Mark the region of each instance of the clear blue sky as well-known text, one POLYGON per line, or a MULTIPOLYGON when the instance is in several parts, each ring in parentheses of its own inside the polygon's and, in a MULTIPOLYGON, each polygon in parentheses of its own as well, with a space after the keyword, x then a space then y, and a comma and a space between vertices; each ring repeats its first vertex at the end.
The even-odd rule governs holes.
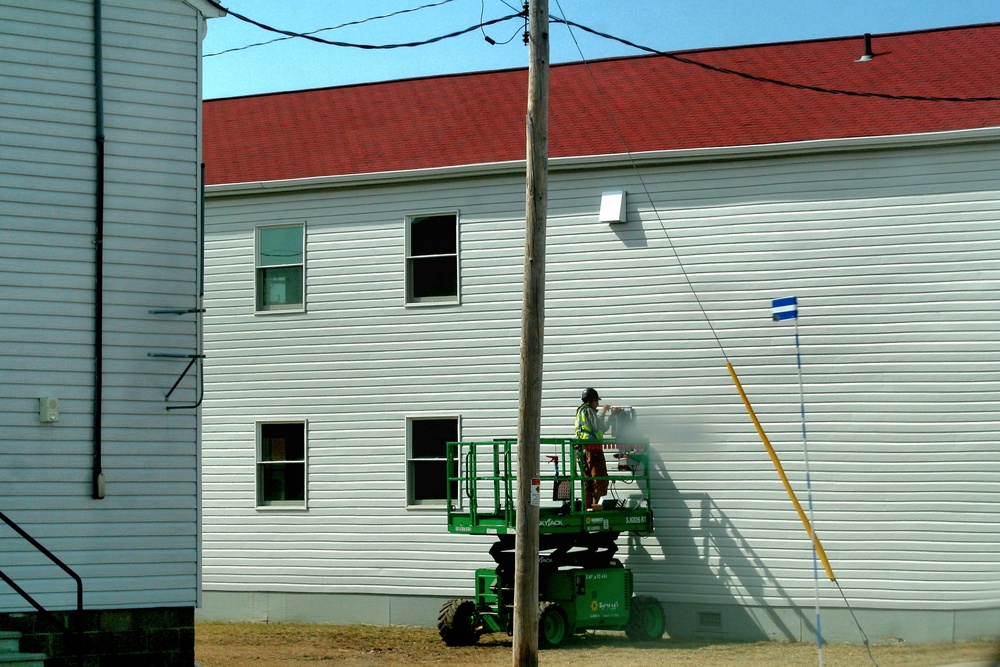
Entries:
MULTIPOLYGON (((667 51, 892 32, 1000 21, 1000 0, 557 0, 549 0, 550 14, 660 50, 667 51)), ((441 74, 527 66, 528 49, 522 43, 523 21, 515 19, 485 28, 485 33, 498 44, 490 46, 479 29, 432 45, 386 50, 366 50, 325 45, 294 38, 217 55, 213 54, 283 37, 230 16, 210 20, 205 52, 205 99, 370 82, 441 74)), ((318 37, 335 41, 378 45, 422 41, 515 13, 520 9, 520 0, 218 0, 224 7, 274 28, 303 33, 353 22, 362 23, 317 33, 318 37), (403 11, 389 18, 367 19, 403 11), (414 11, 405 11, 426 5, 438 5, 414 11)), ((556 24, 551 31, 551 62, 555 63, 641 53, 632 48, 556 24)))

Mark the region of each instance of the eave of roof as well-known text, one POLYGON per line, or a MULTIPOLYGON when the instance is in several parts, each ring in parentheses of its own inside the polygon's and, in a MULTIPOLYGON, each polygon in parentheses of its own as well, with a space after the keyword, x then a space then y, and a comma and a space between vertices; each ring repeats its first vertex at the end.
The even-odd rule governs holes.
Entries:
MULTIPOLYGON (((523 161, 526 69, 516 69, 415 79, 206 101, 204 143, 209 184, 261 183, 409 172, 512 163, 523 161)), ((657 55, 552 66, 550 96, 550 156, 553 160, 614 155, 648 153, 788 144, 840 139, 947 132, 1000 126, 1000 101, 966 103, 904 100, 816 92, 719 73, 657 55)), ((874 36, 875 59, 864 63, 856 62, 864 50, 861 38, 844 38, 687 52, 684 57, 711 65, 823 88, 900 95, 944 97, 1000 97, 995 72, 1000 70, 1000 24, 874 36)))
MULTIPOLYGON (((816 140, 775 144, 670 150, 628 154, 620 153, 591 156, 573 156, 549 159, 548 166, 551 173, 602 168, 628 168, 652 165, 663 166, 697 162, 712 162, 770 158, 808 153, 814 155, 863 151, 984 143, 1000 143, 1000 126, 995 127, 915 134, 816 140)), ((379 185, 458 178, 523 174, 527 163, 524 159, 504 162, 472 164, 418 169, 298 178, 266 181, 211 184, 206 186, 206 195, 210 197, 234 196, 254 192, 290 192, 321 189, 379 185)))
POLYGON ((226 16, 226 11, 222 8, 206 1, 207 0, 181 0, 186 4, 197 10, 206 18, 217 18, 226 16))

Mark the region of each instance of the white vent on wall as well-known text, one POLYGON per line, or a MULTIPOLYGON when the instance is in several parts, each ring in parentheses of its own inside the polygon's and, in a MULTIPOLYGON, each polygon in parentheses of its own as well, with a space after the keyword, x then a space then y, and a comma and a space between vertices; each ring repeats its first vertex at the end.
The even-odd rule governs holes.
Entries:
POLYGON ((626 222, 626 193, 620 189, 615 191, 606 191, 602 193, 599 221, 605 223, 621 223, 626 222))

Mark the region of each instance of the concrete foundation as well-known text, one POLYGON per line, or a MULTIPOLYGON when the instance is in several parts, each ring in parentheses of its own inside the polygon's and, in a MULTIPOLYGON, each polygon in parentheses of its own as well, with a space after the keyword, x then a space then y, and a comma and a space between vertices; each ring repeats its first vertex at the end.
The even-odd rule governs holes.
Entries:
POLYGON ((52 612, 48 617, 37 613, 0 613, 0 629, 21 632, 20 651, 46 654, 45 667, 191 667, 194 663, 194 607, 110 610, 86 610, 82 612, 52 612))
MULTIPOLYGON (((251 593, 208 591, 203 593, 203 606, 195 614, 199 621, 242 621, 266 623, 309 623, 434 626, 444 599, 418 596, 393 596, 258 592, 251 593)), ((821 609, 822 634, 825 642, 863 644, 862 629, 872 644, 925 643, 948 643, 997 638, 1000 634, 1000 608, 955 611, 939 610, 855 609, 854 616, 846 608, 821 609)), ((815 642, 815 611, 811 608, 771 607, 747 607, 735 605, 664 603, 668 635, 677 638, 698 638, 722 641, 794 641, 815 642)))

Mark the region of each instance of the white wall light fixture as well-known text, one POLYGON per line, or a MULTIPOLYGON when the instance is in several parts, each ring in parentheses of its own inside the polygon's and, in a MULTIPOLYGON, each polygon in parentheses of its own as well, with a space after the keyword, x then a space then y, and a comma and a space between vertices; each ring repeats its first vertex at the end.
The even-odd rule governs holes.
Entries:
POLYGON ((600 210, 599 215, 599 221, 605 223, 622 223, 626 222, 626 193, 622 190, 616 190, 614 191, 605 191, 602 193, 600 210))

